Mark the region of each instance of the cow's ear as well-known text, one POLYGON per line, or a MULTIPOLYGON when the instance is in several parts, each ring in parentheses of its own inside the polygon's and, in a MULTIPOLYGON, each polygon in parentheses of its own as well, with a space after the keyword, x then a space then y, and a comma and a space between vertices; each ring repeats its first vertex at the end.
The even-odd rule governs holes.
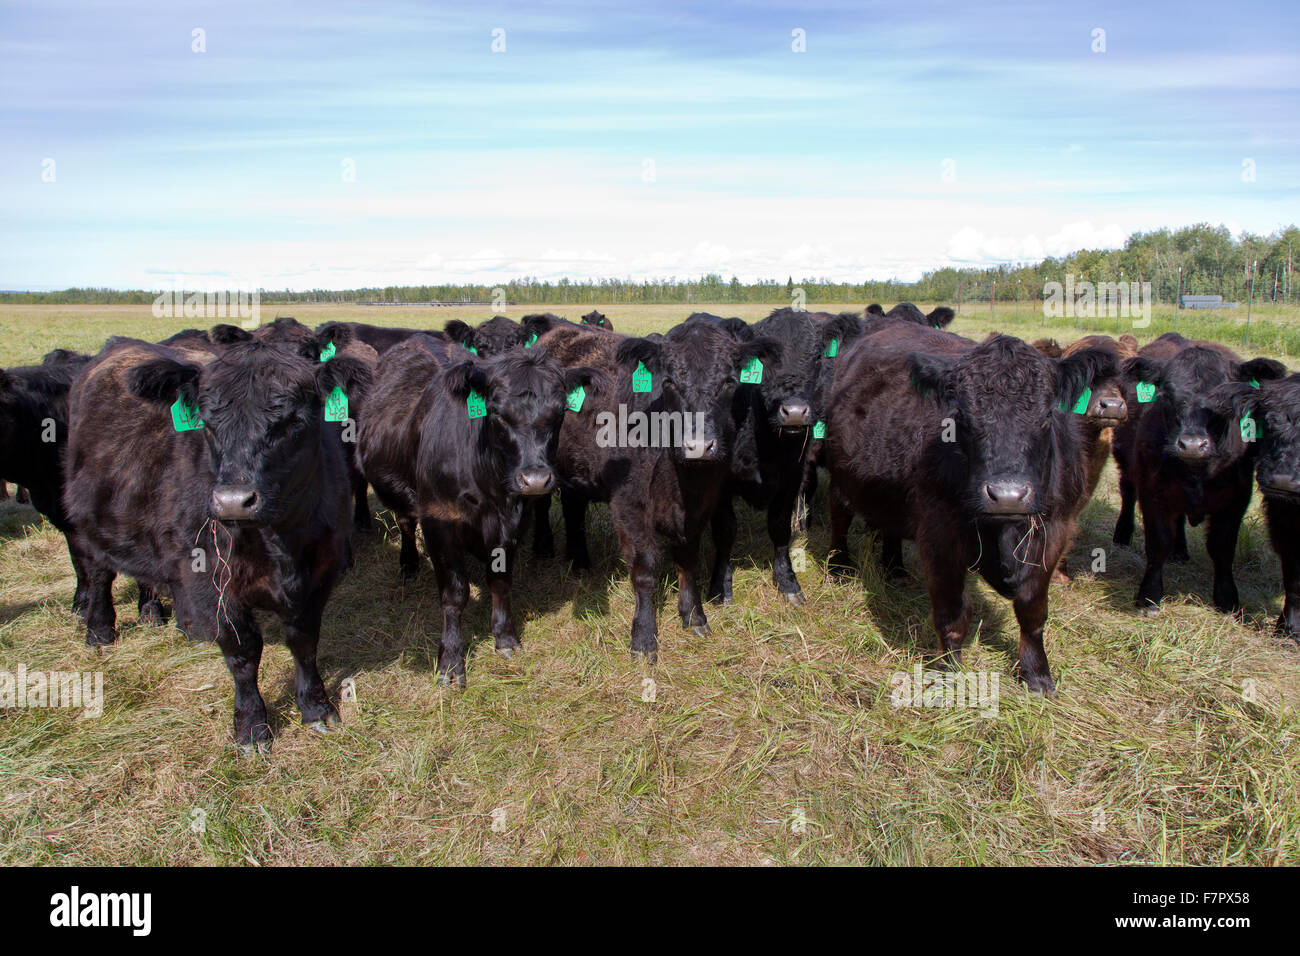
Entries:
POLYGON ((825 321, 821 326, 820 344, 824 352, 833 340, 837 340, 839 344, 838 351, 842 351, 844 346, 858 337, 863 329, 864 322, 861 317, 853 313, 841 313, 825 321))
POLYGON ((717 324, 720 329, 739 341, 751 341, 755 334, 747 322, 737 317, 730 317, 720 320, 717 324))
POLYGON ((228 345, 253 339, 251 332, 230 324, 219 324, 212 327, 209 333, 210 341, 220 345, 228 345))
POLYGON ((955 313, 952 308, 940 306, 931 311, 926 318, 931 326, 937 329, 942 329, 952 322, 955 317, 955 313))
POLYGON ((1073 406, 1083 392, 1106 380, 1114 378, 1119 375, 1121 368, 1117 354, 1113 349, 1101 347, 1089 347, 1057 360, 1057 402, 1068 407, 1073 406))
POLYGON ((1262 408, 1265 402, 1265 393, 1263 389, 1254 386, 1247 381, 1236 381, 1222 384, 1214 388, 1208 396, 1208 402, 1212 407, 1221 411, 1225 417, 1238 418, 1262 408))
POLYGON ((1238 368, 1237 378, 1243 382, 1259 381, 1280 379, 1286 377, 1288 369, 1281 363, 1272 359, 1256 358, 1241 364, 1238 368))
POLYGON ((337 386, 352 399, 360 398, 368 391, 373 378, 373 371, 367 363, 354 357, 340 355, 323 362, 318 362, 314 370, 317 391, 323 402, 337 386))
POLYGON ((1122 368, 1123 375, 1126 380, 1133 382, 1144 382, 1159 385, 1163 380, 1166 368, 1165 363, 1142 356, 1135 356, 1124 361, 1122 368))
POLYGON ((951 364, 944 357, 923 353, 914 353, 908 356, 909 377, 914 388, 924 396, 933 396, 937 402, 944 403, 950 399, 951 364))
POLYGON ((743 369, 756 359, 769 366, 779 364, 783 355, 782 345, 778 340, 770 337, 763 336, 740 343, 736 351, 735 365, 738 370, 743 369))
POLYGON ((1054 339, 1039 339, 1032 343, 1033 347, 1046 356, 1050 358, 1060 358, 1062 354, 1062 350, 1058 342, 1054 339))
POLYGON ((866 309, 866 314, 883 316, 885 314, 882 306, 877 303, 869 304, 866 309))
POLYGON ((78 352, 62 348, 56 348, 45 354, 42 360, 43 365, 59 364, 80 357, 78 352))
POLYGON ((468 347, 473 331, 472 327, 462 320, 454 319, 447 322, 444 328, 445 333, 452 341, 462 345, 468 347))
POLYGON ((182 395, 193 402, 201 369, 197 364, 177 361, 169 358, 152 359, 132 368, 128 375, 127 383, 129 391, 138 397, 161 404, 172 404, 182 395))
POLYGON ((660 343, 644 338, 631 337, 623 340, 619 344, 615 354, 615 359, 618 364, 624 366, 635 367, 638 362, 642 363, 652 372, 660 371, 662 367, 662 347, 660 343))
POLYGON ((539 313, 524 316, 521 322, 524 342, 535 336, 539 338, 556 326, 561 324, 565 321, 550 313, 539 313))
POLYGON ((587 366, 580 366, 564 370, 564 388, 567 395, 580 386, 597 392, 604 390, 607 383, 606 376, 601 370, 587 366))
POLYGON ((1132 333, 1125 333, 1116 340, 1122 356, 1135 356, 1140 345, 1137 339, 1132 333))
POLYGON ((14 380, 4 369, 0 368, 0 392, 8 392, 13 388, 14 380))
POLYGON ((451 366, 444 375, 444 384, 449 394, 455 399, 466 400, 472 390, 482 396, 486 396, 488 389, 488 379, 485 369, 475 361, 464 361, 451 366))
POLYGON ((316 346, 318 351, 326 350, 331 344, 340 351, 355 339, 354 331, 349 324, 338 322, 327 322, 318 327, 314 333, 316 346))

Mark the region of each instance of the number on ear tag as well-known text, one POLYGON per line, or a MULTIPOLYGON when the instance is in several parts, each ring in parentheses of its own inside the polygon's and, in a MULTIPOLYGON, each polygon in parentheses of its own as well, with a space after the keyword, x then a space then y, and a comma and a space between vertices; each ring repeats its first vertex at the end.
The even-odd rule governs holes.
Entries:
POLYGON ((632 391, 635 393, 649 393, 652 388, 652 374, 640 360, 636 369, 632 375, 632 391))
POLYGON ((822 439, 825 437, 827 428, 825 420, 820 420, 815 423, 812 432, 813 439, 822 439))
POLYGON ((581 411, 585 401, 585 388, 580 383, 566 395, 566 403, 568 410, 575 412, 581 411))
POLYGON ((320 357, 320 362, 327 362, 335 356, 337 351, 336 346, 334 342, 329 342, 325 348, 321 350, 320 357))
POLYGON ((180 396, 171 407, 172 418, 174 429, 179 432, 203 429, 205 425, 200 418, 197 406, 187 401, 184 396, 180 396))
POLYGON ((763 376, 763 365, 759 358, 755 357, 740 370, 739 379, 742 383, 753 384, 760 384, 763 376))
POLYGON ((324 410, 324 421, 341 422, 348 420, 349 403, 347 395, 340 386, 335 386, 326 399, 324 410))
POLYGON ((828 344, 823 354, 825 357, 832 358, 836 357, 838 353, 839 342, 839 338, 833 338, 828 344))
POLYGON ((468 394, 466 402, 467 406, 467 415, 470 420, 486 417, 486 402, 484 397, 474 389, 471 389, 468 394))
POLYGON ((1154 383, 1139 381, 1136 387, 1136 395, 1139 403, 1149 403, 1154 400, 1156 392, 1156 387, 1154 383))

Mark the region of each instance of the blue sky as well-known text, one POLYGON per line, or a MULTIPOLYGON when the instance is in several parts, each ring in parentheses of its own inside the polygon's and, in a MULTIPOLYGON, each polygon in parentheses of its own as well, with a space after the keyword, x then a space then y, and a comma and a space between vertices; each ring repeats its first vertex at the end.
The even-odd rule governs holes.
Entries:
POLYGON ((911 278, 934 266, 1023 260, 1121 242, 1130 231, 1208 221, 1261 233, 1300 221, 1300 3, 1029 4, 1019 3, 475 3, 34 3, 0 1, 0 288, 61 288, 69 285, 306 288, 458 281, 494 282, 517 276, 683 276, 911 278), (1094 52, 1094 29, 1105 30, 1105 52, 1094 52), (496 29, 504 30, 504 52, 491 50, 496 29), (802 30, 806 49, 795 53, 793 31, 802 30))

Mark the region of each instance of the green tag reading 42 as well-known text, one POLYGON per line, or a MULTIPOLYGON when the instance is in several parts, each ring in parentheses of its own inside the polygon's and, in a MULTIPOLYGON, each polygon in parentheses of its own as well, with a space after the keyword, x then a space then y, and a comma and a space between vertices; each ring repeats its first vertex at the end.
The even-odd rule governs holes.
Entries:
POLYGON ((205 425, 200 418, 197 406, 186 400, 184 396, 179 396, 175 403, 171 407, 171 411, 174 429, 179 432, 203 429, 205 425))
POLYGON ((652 388, 652 375, 641 360, 632 375, 632 391, 635 393, 649 393, 652 388))
MULTIPOLYGON (((1086 414, 1092 392, 1091 388, 1087 388, 1080 396, 1074 405, 1069 410, 1075 414, 1081 415, 1086 414)), ((1063 411, 1067 410, 1064 402, 1060 402, 1057 407, 1063 411)))
POLYGON ((1154 383, 1139 381, 1136 387, 1136 396, 1139 403, 1150 403, 1155 399, 1156 387, 1154 383))
POLYGON ((486 417, 486 402, 484 397, 474 389, 471 389, 467 397, 467 415, 470 420, 486 417))
POLYGON ((763 376, 763 366, 761 360, 755 357, 740 370, 739 379, 742 383, 753 384, 760 384, 763 376))
POLYGON ((585 388, 580 383, 566 395, 566 403, 568 410, 575 412, 581 411, 585 401, 585 388))

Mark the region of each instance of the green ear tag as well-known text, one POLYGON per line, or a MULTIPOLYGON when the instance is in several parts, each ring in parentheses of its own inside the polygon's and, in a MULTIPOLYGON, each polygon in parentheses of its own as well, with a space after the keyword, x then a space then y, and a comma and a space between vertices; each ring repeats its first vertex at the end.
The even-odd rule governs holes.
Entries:
POLYGON ((1153 383, 1138 381, 1136 388, 1136 395, 1139 403, 1150 403, 1155 399, 1156 387, 1153 383))
POLYGON ((580 384, 566 395, 566 402, 568 410, 575 412, 581 412, 585 399, 585 388, 580 384))
POLYGON ((324 421, 342 422, 347 420, 349 407, 348 398, 341 386, 335 386, 326 399, 324 410, 324 421))
POLYGON ((333 358, 336 354, 336 348, 335 343, 331 342, 320 352, 320 362, 326 362, 333 358))
POLYGON ((1253 378, 1250 383, 1252 387, 1257 388, 1261 387, 1258 381, 1253 378))
POLYGON ((538 337, 537 333, 533 331, 528 339, 524 342, 524 348, 531 348, 533 344, 537 341, 538 337))
POLYGON ((639 361, 636 369, 632 375, 632 391, 635 393, 650 393, 652 386, 652 376, 649 370, 645 367, 644 362, 639 361))
POLYGON ((205 424, 199 417, 199 412, 196 406, 186 401, 183 396, 179 396, 175 403, 171 407, 171 411, 174 429, 179 432, 203 429, 205 424))
POLYGON ((760 384, 763 376, 763 366, 761 360, 755 357, 740 370, 739 379, 742 383, 753 384, 760 384))
POLYGON ((468 394, 466 402, 467 406, 467 415, 470 420, 481 418, 486 417, 486 402, 484 397, 475 390, 471 389, 468 394))
POLYGON ((466 345, 465 348, 470 352, 476 355, 478 354, 477 349, 474 345, 466 345))
MULTIPOLYGON (((1092 392, 1088 387, 1080 396, 1072 408, 1069 409, 1072 413, 1082 415, 1086 413, 1092 392)), ((1057 407, 1063 411, 1067 410, 1064 402, 1060 402, 1057 407)))
POLYGON ((1240 431, 1243 441, 1252 442, 1256 440, 1257 434, 1257 424, 1250 412, 1246 412, 1241 416, 1240 423, 1240 431))
POLYGON ((815 423, 812 432, 813 439, 822 439, 825 437, 827 428, 825 420, 820 420, 815 423))
POLYGON ((828 344, 823 354, 825 357, 832 358, 836 357, 838 353, 839 342, 839 338, 833 338, 828 344))

